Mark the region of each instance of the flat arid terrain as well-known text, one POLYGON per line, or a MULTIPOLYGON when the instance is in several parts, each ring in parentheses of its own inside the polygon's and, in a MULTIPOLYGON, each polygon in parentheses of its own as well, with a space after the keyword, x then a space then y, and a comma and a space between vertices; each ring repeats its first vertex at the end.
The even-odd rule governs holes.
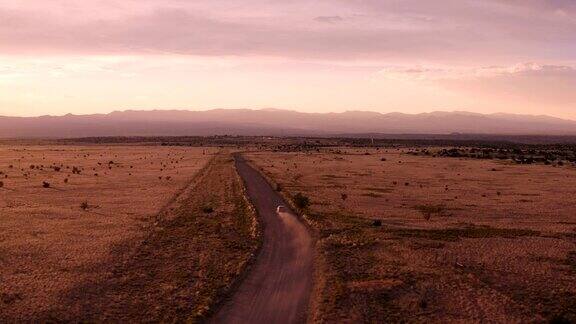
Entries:
POLYGON ((576 321, 576 168, 571 165, 525 165, 506 160, 484 160, 410 155, 407 149, 345 149, 314 149, 309 152, 252 152, 246 157, 265 174, 305 217, 316 238, 316 283, 310 316, 313 322, 516 322, 576 321))
POLYGON ((92 138, 71 140, 4 142, 0 147, 0 322, 113 322, 324 323, 422 322, 445 323, 476 322, 545 322, 566 323, 576 321, 576 159, 571 144, 514 144, 510 142, 461 142, 462 146, 432 145, 426 140, 397 141, 344 138, 271 138, 218 136, 209 138, 92 138))
POLYGON ((241 181, 235 171, 231 155, 213 148, 173 148, 138 146, 1 146, 0 151, 0 322, 26 321, 67 320, 73 321, 194 319, 204 317, 243 268, 255 250, 257 244, 255 218, 244 196, 241 181))

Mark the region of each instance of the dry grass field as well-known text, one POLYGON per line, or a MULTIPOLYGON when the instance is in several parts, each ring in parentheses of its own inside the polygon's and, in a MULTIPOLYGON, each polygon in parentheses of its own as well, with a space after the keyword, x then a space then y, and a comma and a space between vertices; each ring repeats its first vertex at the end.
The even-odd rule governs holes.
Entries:
POLYGON ((153 318, 174 317, 174 310, 165 308, 168 303, 174 307, 183 304, 193 308, 178 314, 201 317, 215 301, 217 291, 229 284, 255 248, 252 218, 243 196, 241 183, 236 174, 229 155, 216 153, 215 148, 176 148, 136 146, 0 146, 0 321, 59 320, 100 320, 110 318, 122 318, 117 309, 105 308, 111 300, 125 307, 123 314, 153 318), (230 264, 218 265, 205 253, 210 248, 230 253, 230 264), (194 303, 172 300, 194 294, 194 303), (195 286, 180 285, 184 279, 195 286))
POLYGON ((310 199, 311 205, 302 211, 317 237, 318 274, 313 313, 314 322, 521 322, 576 321, 576 168, 569 166, 519 165, 504 161, 424 157, 408 155, 397 149, 347 149, 340 154, 328 150, 312 153, 291 153, 273 152, 249 153, 248 158, 278 185, 285 195, 294 198, 298 192, 310 199))

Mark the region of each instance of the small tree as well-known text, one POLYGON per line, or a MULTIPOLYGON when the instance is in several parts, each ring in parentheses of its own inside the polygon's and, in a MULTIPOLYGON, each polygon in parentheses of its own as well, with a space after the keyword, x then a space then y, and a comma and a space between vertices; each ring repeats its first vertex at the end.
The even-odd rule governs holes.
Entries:
POLYGON ((306 209, 310 204, 310 199, 306 196, 299 192, 294 197, 294 202, 297 207, 301 209, 306 209))

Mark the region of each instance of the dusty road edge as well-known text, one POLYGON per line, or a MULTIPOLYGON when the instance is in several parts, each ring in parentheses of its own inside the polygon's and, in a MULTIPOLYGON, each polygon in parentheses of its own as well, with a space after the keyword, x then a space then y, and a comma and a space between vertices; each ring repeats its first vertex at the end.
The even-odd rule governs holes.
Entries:
POLYGON ((253 220, 252 229, 253 230, 252 234, 256 241, 257 246, 255 250, 245 264, 239 275, 235 279, 223 293, 222 291, 221 298, 215 301, 211 308, 204 318, 199 319, 199 323, 208 323, 213 316, 229 301, 236 292, 244 280, 251 271, 260 253, 263 241, 263 229, 261 220, 257 210, 248 196, 245 180, 240 175, 236 166, 236 161, 237 157, 241 153, 234 153, 229 154, 234 161, 235 175, 242 185, 242 197, 249 209, 253 220))

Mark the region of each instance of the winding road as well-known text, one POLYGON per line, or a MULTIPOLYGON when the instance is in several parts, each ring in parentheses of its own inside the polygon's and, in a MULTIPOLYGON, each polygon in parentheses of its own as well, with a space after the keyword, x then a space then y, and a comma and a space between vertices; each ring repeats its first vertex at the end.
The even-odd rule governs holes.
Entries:
POLYGON ((307 311, 312 285, 313 265, 312 239, 306 228, 292 211, 288 212, 277 213, 276 208, 280 205, 287 206, 283 199, 270 185, 260 173, 249 165, 241 155, 235 156, 237 170, 245 183, 249 197, 257 210, 263 230, 263 244, 252 268, 231 297, 214 316, 210 322, 215 323, 304 323, 307 319, 307 311))

